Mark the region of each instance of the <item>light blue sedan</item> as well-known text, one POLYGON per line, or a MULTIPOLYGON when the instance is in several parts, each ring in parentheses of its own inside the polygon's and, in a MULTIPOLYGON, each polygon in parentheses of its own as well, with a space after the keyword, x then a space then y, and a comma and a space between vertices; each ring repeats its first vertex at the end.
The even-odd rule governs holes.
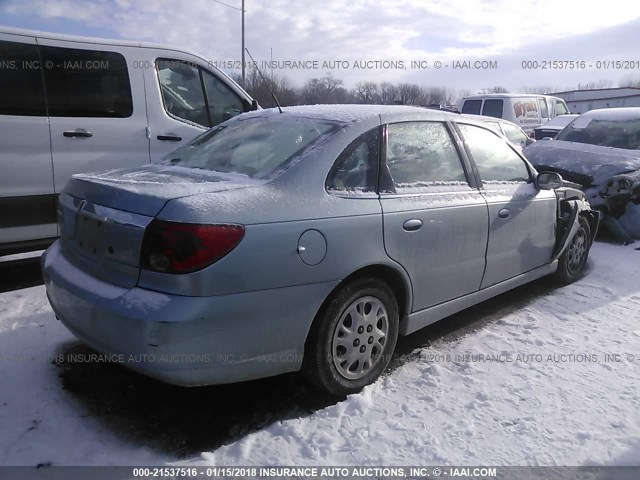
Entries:
POLYGON ((59 320, 87 344, 133 369, 169 383, 188 386, 236 382, 301 370, 319 387, 338 396, 355 392, 376 380, 390 360, 397 339, 474 304, 550 273, 567 283, 581 277, 599 220, 578 189, 564 188, 557 173, 538 173, 507 141, 482 122, 451 113, 401 106, 315 106, 265 110, 242 115, 215 127, 155 165, 75 176, 59 197, 60 239, 43 254, 42 264, 48 298, 59 320))

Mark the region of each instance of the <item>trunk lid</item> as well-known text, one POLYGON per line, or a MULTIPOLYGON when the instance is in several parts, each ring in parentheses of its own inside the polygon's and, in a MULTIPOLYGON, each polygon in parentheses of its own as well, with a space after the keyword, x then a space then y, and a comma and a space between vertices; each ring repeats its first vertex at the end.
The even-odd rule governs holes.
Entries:
POLYGON ((169 200, 206 193, 214 193, 260 185, 265 181, 250 179, 244 175, 226 174, 196 169, 157 164, 136 168, 115 170, 93 174, 75 175, 60 196, 58 207, 60 234, 63 251, 71 263, 100 279, 125 288, 131 288, 137 284, 140 271, 140 255, 145 229, 169 200))

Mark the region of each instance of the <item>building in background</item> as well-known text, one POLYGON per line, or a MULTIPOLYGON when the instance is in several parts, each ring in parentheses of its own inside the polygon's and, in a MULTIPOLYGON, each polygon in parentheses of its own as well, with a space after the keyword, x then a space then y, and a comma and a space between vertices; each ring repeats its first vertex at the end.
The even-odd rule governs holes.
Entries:
POLYGON ((640 88, 630 87, 623 87, 619 88, 610 88, 586 90, 575 90, 550 94, 564 99, 571 113, 581 114, 593 109, 623 107, 640 107, 640 88))

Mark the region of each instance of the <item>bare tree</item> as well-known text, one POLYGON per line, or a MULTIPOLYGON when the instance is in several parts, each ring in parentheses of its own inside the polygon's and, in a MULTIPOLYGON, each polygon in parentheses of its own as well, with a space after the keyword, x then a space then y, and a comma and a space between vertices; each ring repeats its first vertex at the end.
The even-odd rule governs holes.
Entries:
POLYGON ((509 93, 509 92, 505 87, 501 86, 496 86, 492 87, 483 89, 484 91, 484 93, 509 93))
POLYGON ((349 100, 349 95, 343 85, 343 81, 334 77, 331 73, 327 73, 324 77, 311 79, 306 82, 300 93, 300 100, 306 104, 319 104, 344 103, 349 100))
POLYGON ((415 84, 406 83, 402 83, 397 86, 398 103, 405 105, 427 105, 427 96, 426 92, 422 88, 415 84))
POLYGON ((536 94, 546 94, 555 92, 559 91, 557 88, 549 85, 541 85, 537 86, 523 87, 519 90, 523 93, 536 94))
POLYGON ((358 82, 352 92, 352 96, 355 102, 358 103, 369 104, 380 103, 379 87, 377 83, 370 81, 365 82, 358 82))
POLYGON ((392 84, 388 82, 382 82, 379 86, 379 99, 381 104, 385 104, 387 105, 396 103, 398 99, 398 95, 397 88, 392 84))
MULTIPOLYGON (((275 74, 273 77, 267 76, 263 79, 256 68, 249 68, 246 72, 246 91, 264 108, 276 106, 269 89, 272 91, 282 106, 288 106, 297 104, 297 99, 298 95, 295 88, 291 84, 287 77, 275 74)), ((240 83, 241 79, 241 74, 233 74, 232 77, 236 82, 240 83)))
POLYGON ((631 87, 640 88, 640 76, 631 74, 624 77, 619 81, 618 86, 621 87, 631 87))

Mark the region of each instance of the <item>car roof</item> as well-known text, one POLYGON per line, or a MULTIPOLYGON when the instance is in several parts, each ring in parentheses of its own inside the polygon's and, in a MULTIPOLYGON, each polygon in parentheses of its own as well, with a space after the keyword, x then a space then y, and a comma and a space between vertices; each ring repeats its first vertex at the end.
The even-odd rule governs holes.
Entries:
POLYGON ((580 117, 589 118, 595 118, 605 120, 632 120, 636 119, 640 120, 640 107, 623 107, 619 108, 608 108, 591 110, 580 115, 580 117))
MULTIPOLYGON (((460 118, 460 114, 414 106, 400 105, 375 105, 353 104, 340 104, 338 105, 313 105, 286 107, 282 107, 283 114, 299 117, 311 118, 336 121, 346 123, 351 123, 383 118, 385 122, 389 120, 400 119, 407 121, 411 119, 420 120, 436 120, 445 121, 450 120, 454 121, 460 118)), ((274 116, 281 115, 277 108, 270 108, 243 114, 243 118, 274 116)), ((480 122, 474 119, 476 123, 480 122)))
POLYGON ((519 98, 523 97, 530 98, 537 98, 541 97, 548 98, 561 98, 552 95, 542 94, 534 94, 504 93, 490 93, 486 94, 480 94, 468 96, 463 98, 463 100, 473 99, 492 98, 519 98))

